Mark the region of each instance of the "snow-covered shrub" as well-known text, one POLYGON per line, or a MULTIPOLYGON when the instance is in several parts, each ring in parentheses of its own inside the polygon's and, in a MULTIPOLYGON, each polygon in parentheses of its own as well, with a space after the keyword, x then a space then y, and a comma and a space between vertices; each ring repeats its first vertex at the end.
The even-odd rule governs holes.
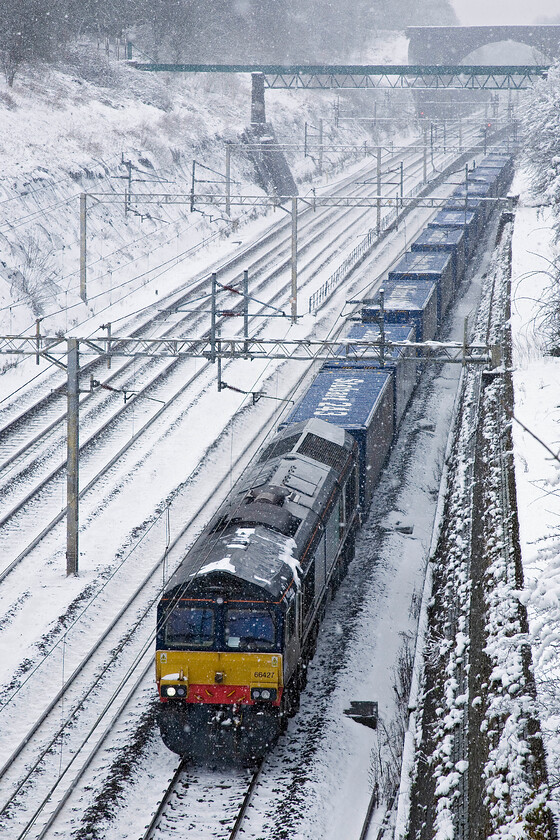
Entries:
POLYGON ((524 156, 531 178, 533 196, 543 204, 552 205, 558 220, 560 236, 560 63, 549 70, 548 77, 536 83, 528 108, 523 109, 522 126, 524 156))

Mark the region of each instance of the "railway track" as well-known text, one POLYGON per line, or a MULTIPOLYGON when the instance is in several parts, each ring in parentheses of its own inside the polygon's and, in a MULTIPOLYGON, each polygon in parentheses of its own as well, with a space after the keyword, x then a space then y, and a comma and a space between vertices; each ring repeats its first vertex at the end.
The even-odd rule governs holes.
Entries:
MULTIPOLYGON (((40 826, 41 820, 44 820, 39 834, 34 836, 45 837, 58 816, 45 815, 44 811, 48 804, 49 809, 53 807, 53 803, 58 795, 56 792, 59 791, 61 804, 58 814, 62 812, 68 799, 78 783, 75 778, 69 781, 69 788, 65 792, 63 782, 66 777, 70 778, 70 771, 61 771, 62 766, 60 757, 55 754, 50 773, 46 773, 43 759, 48 757, 52 760, 54 751, 60 744, 60 756, 65 752, 62 746, 64 739, 68 738, 68 733, 72 727, 80 732, 87 731, 88 735, 87 741, 96 737, 97 726, 101 726, 101 721, 91 720, 77 724, 76 709, 84 707, 89 704, 96 705, 103 704, 105 697, 100 695, 95 697, 95 703, 91 703, 94 699, 91 693, 94 685, 94 677, 86 675, 84 662, 89 661, 89 666, 94 672, 102 667, 100 663, 105 663, 109 660, 108 649, 122 651, 121 642, 126 641, 128 644, 127 631, 115 625, 112 629, 115 633, 114 637, 107 636, 104 640, 106 647, 98 647, 94 656, 81 657, 79 650, 75 649, 67 654, 67 662, 63 659, 62 666, 63 670, 72 668, 72 674, 77 673, 81 674, 83 685, 80 690, 82 699, 70 699, 70 695, 55 693, 47 715, 42 711, 39 719, 28 723, 37 713, 37 705, 36 700, 39 695, 49 695, 49 689, 44 682, 38 683, 39 678, 35 671, 28 671, 35 679, 35 686, 31 685, 34 680, 23 680, 29 692, 32 688, 36 695, 30 694, 24 701, 23 694, 18 694, 19 702, 13 705, 9 702, 5 703, 1 710, 2 714, 6 714, 6 709, 13 713, 12 723, 16 723, 13 733, 17 737, 11 739, 12 747, 12 752, 8 760, 4 761, 2 770, 3 782, 8 783, 15 795, 7 801, 2 804, 2 812, 4 818, 17 811, 20 818, 25 808, 22 808, 22 796, 25 800, 28 790, 33 789, 32 801, 36 803, 41 796, 38 791, 40 777, 48 776, 52 773, 57 782, 53 789, 46 791, 40 802, 41 807, 38 812, 31 813, 28 823, 21 828, 21 837, 33 836, 30 833, 40 826), (72 710, 63 724, 56 728, 48 717, 60 706, 63 699, 72 710), (37 744, 41 742, 43 745, 41 758, 33 764, 29 759, 25 749, 27 745, 31 746, 34 752, 39 752, 37 744), (28 726, 23 738, 17 740, 20 731, 28 726), (46 734, 39 737, 38 733, 42 725, 46 734), (23 709, 27 710, 23 721, 21 715, 23 709), (59 769, 58 773, 53 768, 59 762, 59 769), (10 783, 7 774, 11 774, 12 781, 10 783), (73 657, 79 661, 77 662, 71 661, 73 657)), ((147 650, 148 668, 151 663, 151 658, 149 654, 149 650, 151 643, 151 628, 154 622, 149 612, 154 601, 150 601, 150 593, 159 592, 159 584, 155 581, 161 573, 161 568, 164 563, 170 563, 170 555, 174 549, 179 551, 181 539, 189 541, 187 526, 180 531, 180 538, 175 539, 175 546, 167 545, 165 551, 159 554, 160 559, 150 571, 150 580, 145 574, 146 568, 142 567, 136 575, 136 588, 134 598, 122 603, 122 599, 114 606, 119 606, 124 625, 129 623, 128 615, 130 611, 144 612, 142 618, 147 622, 144 627, 150 627, 149 633, 139 624, 135 628, 135 633, 139 639, 149 639, 142 647, 142 643, 136 648, 130 647, 130 657, 135 666, 135 671, 142 670, 142 663, 147 650), (144 599, 141 604, 137 599, 144 599)), ((256 448, 266 431, 267 425, 270 421, 270 412, 263 412, 264 418, 260 431, 255 437, 255 429, 251 430, 243 447, 242 452, 235 464, 231 462, 226 465, 225 476, 235 468, 243 459, 247 460, 251 449, 256 448)), ((189 410, 193 400, 203 401, 204 392, 192 395, 187 393, 191 383, 185 386, 183 382, 184 391, 173 399, 181 399, 184 395, 188 404, 177 414, 181 416, 189 410)), ((131 451, 139 438, 139 428, 131 437, 132 444, 125 449, 121 448, 110 460, 110 469, 114 468, 117 463, 123 456, 127 450, 131 451)), ((117 695, 112 701, 111 706, 105 707, 114 691, 114 675, 113 682, 109 681, 109 688, 104 690, 111 696, 105 701, 103 719, 117 700, 117 695)), ((143 677, 127 694, 127 701, 120 704, 126 707, 134 693, 140 691, 143 677)), ((143 387, 152 395, 152 399, 158 399, 153 397, 154 389, 161 386, 159 382, 156 387, 153 380, 148 379, 143 387)), ((187 525, 195 521, 203 506, 201 504, 195 511, 189 511, 190 516, 186 517, 187 525)), ((158 552, 154 550, 154 545, 147 543, 142 549, 151 557, 158 556, 158 552)), ((217 487, 224 483, 224 475, 221 474, 209 497, 215 501, 217 487)), ((64 645, 57 644, 63 636, 64 624, 58 633, 58 638, 55 645, 62 656, 64 649, 64 645)), ((105 463, 97 472, 99 479, 105 480, 107 476, 107 464, 105 463)), ((86 754, 86 742, 73 747, 79 755, 86 754)), ((192 487, 192 482, 197 478, 194 474, 183 480, 184 487, 192 487)), ((148 428, 154 425, 161 416, 159 412, 163 409, 157 409, 151 416, 157 418, 151 420, 148 428)), ((120 659, 118 669, 122 672, 124 670, 127 674, 132 671, 132 665, 126 664, 124 668, 120 659)), ((105 504, 105 490, 100 490, 99 495, 98 506, 105 504)), ((83 765, 87 768, 93 762, 94 758, 83 759, 83 765)), ((85 619, 86 623, 93 620, 91 611, 85 619)), ((14 692, 18 688, 17 683, 22 683, 21 679, 17 679, 13 687, 14 692)), ((184 370, 178 370, 178 378, 182 379, 184 375, 184 370)), ((102 745, 98 748, 103 749, 104 739, 100 737, 98 742, 102 745)), ((285 290, 276 290, 275 295, 285 294, 285 290)), ((60 425, 63 421, 63 414, 55 422, 60 425)), ((198 381, 204 378, 204 374, 198 371, 198 381)), ((106 431, 109 427, 110 421, 101 427, 106 431)), ((21 415, 19 423, 12 424, 15 430, 22 421, 21 415)), ((55 670, 51 668, 53 677, 59 678, 60 673, 53 674, 55 670)), ((71 681, 71 686, 77 685, 77 677, 71 681)), ((47 533, 41 532, 41 539, 46 539, 47 533)), ((169 381, 164 382, 162 387, 170 387, 169 381)), ((47 425, 52 427, 53 421, 51 416, 47 425)), ((120 367, 116 374, 124 375, 120 367)), ((16 607, 12 614, 17 616, 17 604, 16 607)), ((28 465, 29 472, 33 472, 32 467, 28 465)), ((98 611, 102 612, 104 606, 100 606, 98 611)), ((139 418, 135 416, 135 422, 139 423, 139 418)), ((149 365, 148 373, 153 373, 149 365)), ((157 429, 153 437, 157 439, 157 429)), ((111 668, 109 667, 106 672, 110 674, 111 668)), ((22 470, 21 475, 25 475, 25 470, 22 470)), ((47 447, 52 447, 52 441, 47 447)), ((172 305, 177 306, 176 300, 172 305)), ((9 520, 5 522, 9 527, 9 520)), ((127 590, 131 589, 128 583, 127 590)), ((57 633, 51 638, 55 639, 57 633)), ((205 372, 210 372, 206 367, 205 372)), ((69 685, 68 691, 72 690, 69 685)), ((113 716, 112 721, 117 719, 113 716)), ((8 610, 8 617, 11 616, 8 610)), ((43 641, 43 648, 46 642, 43 641)), ((93 485, 88 490, 93 489, 93 485)), ((30 810, 33 811, 33 805, 30 810)))
POLYGON ((201 837, 205 834, 230 840, 236 840, 243 835, 243 822, 259 780, 262 764, 252 771, 229 767, 224 771, 214 769, 210 771, 188 769, 184 763, 180 762, 149 824, 139 840, 161 840, 170 836, 171 831, 183 835, 190 831, 196 831, 201 837))
MULTIPOLYGON (((152 675, 155 609, 161 593, 162 564, 177 562, 185 548, 186 535, 192 523, 218 492, 220 482, 211 487, 182 531, 158 558, 149 573, 122 607, 117 617, 74 669, 38 720, 33 723, 20 742, 12 746, 11 753, 0 770, 3 796, 0 806, 0 820, 5 820, 16 810, 18 820, 23 820, 18 837, 34 836, 41 839, 62 812, 70 795, 99 752, 105 749, 105 741, 134 694, 143 690, 153 693, 153 679, 152 675), (41 824, 41 816, 46 807, 53 810, 45 824, 41 824), (43 795, 37 808, 35 804, 41 789, 43 795), (130 624, 131 613, 137 616, 134 624, 130 624), (75 756, 81 756, 81 761, 74 767, 75 756), (31 830, 37 825, 38 833, 31 835, 31 830), (28 797, 32 803, 26 808, 28 797)), ((36 710, 36 700, 31 691, 39 680, 42 691, 48 690, 50 675, 44 672, 54 669, 51 653, 31 675, 32 679, 17 692, 21 697, 14 714, 20 717, 22 707, 36 710)), ((6 713, 12 695, 2 708, 6 729, 20 727, 24 721, 12 719, 6 713)), ((248 454, 244 450, 237 459, 240 464, 246 460, 248 454)), ((261 433, 267 428, 265 420, 261 433)))

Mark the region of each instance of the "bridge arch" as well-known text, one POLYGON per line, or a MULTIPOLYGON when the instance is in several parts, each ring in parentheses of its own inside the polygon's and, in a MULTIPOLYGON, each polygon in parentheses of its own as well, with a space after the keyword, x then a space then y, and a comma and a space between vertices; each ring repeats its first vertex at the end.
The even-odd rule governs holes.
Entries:
POLYGON ((560 56, 560 25, 545 25, 523 26, 428 26, 424 27, 412 26, 407 28, 406 33, 409 39, 408 60, 411 65, 458 65, 466 56, 482 47, 499 42, 510 41, 524 44, 539 51, 552 61, 560 56))

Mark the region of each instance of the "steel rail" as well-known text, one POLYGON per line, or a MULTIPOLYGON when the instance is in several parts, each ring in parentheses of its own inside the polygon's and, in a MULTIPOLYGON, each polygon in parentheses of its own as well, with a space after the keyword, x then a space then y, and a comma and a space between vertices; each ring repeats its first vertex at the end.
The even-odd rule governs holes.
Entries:
MULTIPOLYGON (((37 722, 34 729, 26 737, 21 743, 13 754, 11 759, 4 766, 0 775, 3 775, 12 764, 15 759, 19 754, 21 750, 29 741, 31 737, 35 734, 42 722, 46 719, 48 712, 37 722)), ((67 683, 65 687, 65 692, 84 666, 82 665, 76 670, 67 683)), ((111 627, 104 636, 106 637, 108 633, 114 626, 118 620, 130 606, 129 603, 121 612, 111 627)), ((44 750, 43 755, 50 749, 61 733, 59 730, 51 741, 46 750, 44 750)), ((64 694, 60 692, 51 705, 51 707, 48 711, 51 711, 64 694)), ((147 584, 147 578, 139 588, 135 594, 138 595, 144 589, 147 584)), ((158 570, 162 561, 160 559, 152 571, 152 575, 158 570)), ((74 706, 69 719, 73 719, 76 713, 76 706, 74 706)), ((84 702, 90 692, 91 688, 81 702, 84 702)), ((208 498, 213 498, 215 492, 212 492, 208 498)), ((111 663, 107 663, 105 670, 107 670, 111 663)), ((29 778, 29 774, 23 781, 23 783, 29 778)), ((40 759, 36 763, 36 767, 40 763, 40 759)), ((246 452, 245 450, 240 457, 244 456, 246 452)), ((94 650, 98 649, 99 645, 97 645, 94 650)), ((185 527, 189 527, 192 521, 185 527)), ((91 658, 91 654, 86 658, 91 658)), ((19 790, 22 785, 20 785, 19 790)))
MULTIPOLYGON (((51 528, 64 518, 64 511, 61 511, 26 549, 15 558, 0 574, 0 581, 32 550, 51 528)), ((38 492, 64 468, 64 462, 47 476, 42 483, 34 488, 20 503, 16 509, 5 515, 2 522, 6 522, 9 518, 38 492)), ((114 420, 127 409, 124 405, 117 413, 108 419, 106 423, 81 446, 81 452, 94 443, 97 437, 111 425, 114 420)), ((55 338, 46 340, 47 352, 49 357, 59 353, 65 345, 59 338, 55 338)), ((138 438, 143 430, 139 430, 129 445, 120 450, 104 468, 107 469, 114 465, 118 459, 138 438)), ((141 394, 150 390, 159 377, 169 375, 177 359, 143 388, 141 394)), ((156 341, 162 341, 162 346, 168 347, 173 346, 178 341, 186 341, 190 344, 192 339, 163 338, 156 341)), ((107 346, 113 350, 118 349, 121 339, 117 336, 107 337, 107 346)), ((320 231, 302 246, 301 251, 303 254, 319 236, 324 235, 324 228, 321 227, 320 231)), ((80 499, 90 490, 101 472, 80 492, 80 499)), ((169 406, 169 402, 153 415, 151 422, 155 422, 169 406)), ((98 347, 99 340, 95 338, 84 340, 85 346, 98 347)), ((181 395, 192 382, 190 379, 181 390, 176 394, 174 399, 181 395)), ((258 289, 264 288, 267 284, 269 277, 259 282, 258 289)), ((281 289, 275 294, 273 300, 280 299, 285 290, 281 289)), ((34 339, 35 343, 32 353, 34 356, 38 348, 36 335, 34 339)), ((206 370, 206 366, 197 372, 198 377, 206 370)), ((107 354, 102 349, 101 354, 103 358, 107 358, 107 354)), ((278 263, 275 263, 275 273, 279 272, 278 263)), ((113 375, 115 376, 122 374, 122 368, 113 375)), ((345 230, 350 229, 354 222, 350 222, 345 230)), ((314 227, 319 223, 317 219, 313 219, 314 227)), ((237 304, 235 308, 239 309, 242 304, 237 304)), ((173 355, 165 352, 166 356, 173 355)), ((337 247, 335 242, 332 247, 337 247)))

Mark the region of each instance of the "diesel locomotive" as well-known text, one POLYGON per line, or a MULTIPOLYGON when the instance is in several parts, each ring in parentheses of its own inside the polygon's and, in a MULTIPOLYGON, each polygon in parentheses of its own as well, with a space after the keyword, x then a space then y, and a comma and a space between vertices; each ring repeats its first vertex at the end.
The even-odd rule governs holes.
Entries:
POLYGON ((175 752, 197 758, 221 748, 248 759, 263 753, 298 707, 299 694, 305 682, 306 663, 311 658, 328 594, 340 581, 353 554, 359 500, 357 444, 347 432, 319 419, 294 425, 277 435, 260 453, 192 547, 184 563, 170 579, 158 608, 156 675, 162 702, 160 729, 165 744, 175 752))
POLYGON ((390 341, 432 341, 460 285, 493 204, 487 199, 504 193, 513 173, 511 156, 493 153, 483 160, 472 175, 473 188, 458 192, 429 224, 387 278, 382 296, 363 303, 361 322, 352 324, 347 337, 387 342, 387 351, 379 361, 336 358, 324 365, 277 435, 258 453, 166 585, 157 613, 156 676, 160 700, 160 730, 164 742, 173 752, 200 760, 221 750, 249 761, 263 755, 296 711, 326 604, 344 575, 352 556, 361 514, 369 505, 380 473, 416 382, 417 363, 390 341))

